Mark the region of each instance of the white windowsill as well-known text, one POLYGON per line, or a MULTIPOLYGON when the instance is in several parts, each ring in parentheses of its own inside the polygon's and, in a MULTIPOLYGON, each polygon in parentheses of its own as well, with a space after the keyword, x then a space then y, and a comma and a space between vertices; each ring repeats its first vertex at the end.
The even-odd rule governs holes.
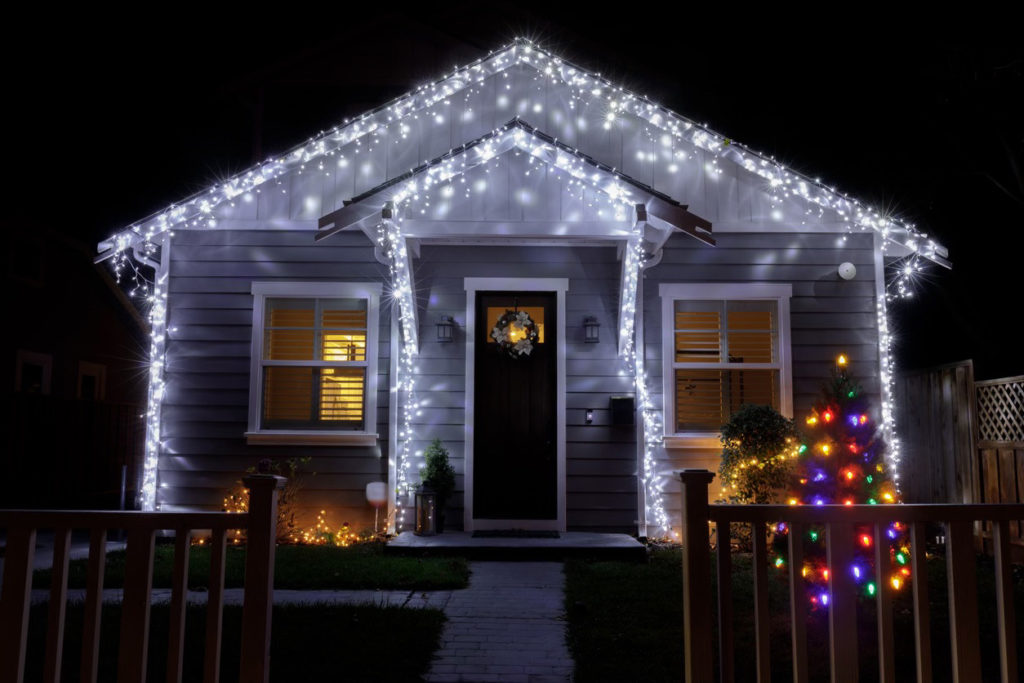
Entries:
POLYGON ((349 446, 376 446, 379 434, 373 433, 341 432, 319 432, 281 431, 261 431, 245 433, 247 445, 274 445, 349 446))
POLYGON ((672 449, 713 449, 718 450, 722 448, 720 437, 717 433, 695 433, 693 434, 682 434, 664 435, 663 442, 665 448, 672 449))

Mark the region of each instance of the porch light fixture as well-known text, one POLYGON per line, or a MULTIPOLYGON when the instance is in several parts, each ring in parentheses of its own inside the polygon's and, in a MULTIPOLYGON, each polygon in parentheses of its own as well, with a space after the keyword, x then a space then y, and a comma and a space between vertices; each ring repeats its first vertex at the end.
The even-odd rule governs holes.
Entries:
POLYGON ((441 343, 449 343, 455 340, 453 335, 455 323, 453 318, 450 316, 442 316, 440 320, 437 324, 437 341, 441 343))
POLYGON ((586 343, 599 343, 599 331, 600 325, 596 317, 592 316, 588 316, 584 318, 583 323, 586 343))

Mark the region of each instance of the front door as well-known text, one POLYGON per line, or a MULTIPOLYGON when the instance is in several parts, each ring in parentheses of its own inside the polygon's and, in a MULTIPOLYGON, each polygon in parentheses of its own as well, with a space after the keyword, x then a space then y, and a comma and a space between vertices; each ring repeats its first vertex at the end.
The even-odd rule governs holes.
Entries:
MULTIPOLYGON (((481 292, 476 297, 474 430, 473 451, 473 518, 479 520, 508 520, 510 529, 516 520, 541 522, 530 526, 545 526, 541 520, 557 520, 557 335, 556 294, 545 292, 481 292), (492 336, 497 320, 509 311, 526 312, 537 326, 538 340, 528 355, 513 357, 492 336)), ((512 326, 513 342, 518 331, 512 326)))

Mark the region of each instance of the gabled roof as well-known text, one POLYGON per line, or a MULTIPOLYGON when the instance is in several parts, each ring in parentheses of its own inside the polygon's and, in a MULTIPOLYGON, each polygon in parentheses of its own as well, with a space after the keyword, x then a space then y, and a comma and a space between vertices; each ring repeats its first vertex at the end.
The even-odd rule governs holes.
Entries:
POLYGON ((804 201, 810 206, 834 212, 851 230, 878 232, 897 255, 917 255, 948 267, 947 250, 911 225, 866 205, 710 129, 605 80, 521 39, 432 83, 423 86, 357 118, 336 127, 282 155, 277 156, 124 229, 99 245, 101 261, 177 227, 194 228, 215 227, 211 213, 217 206, 321 158, 400 119, 420 111, 516 65, 530 66, 542 77, 565 83, 579 95, 607 99, 609 124, 624 113, 635 116, 673 138, 684 140, 718 160, 726 161, 762 178, 776 197, 804 201))
MULTIPOLYGON (((579 181, 590 185, 611 199, 634 209, 642 204, 645 219, 665 230, 678 229, 707 244, 714 245, 710 223, 688 211, 687 206, 645 184, 638 181, 539 131, 518 117, 503 126, 385 182, 346 201, 344 207, 322 217, 319 222, 320 232, 315 239, 322 240, 342 230, 369 220, 375 223, 379 217, 382 203, 398 203, 411 194, 464 173, 514 149, 520 150, 579 181)), ((364 230, 373 226, 360 225, 364 230)))

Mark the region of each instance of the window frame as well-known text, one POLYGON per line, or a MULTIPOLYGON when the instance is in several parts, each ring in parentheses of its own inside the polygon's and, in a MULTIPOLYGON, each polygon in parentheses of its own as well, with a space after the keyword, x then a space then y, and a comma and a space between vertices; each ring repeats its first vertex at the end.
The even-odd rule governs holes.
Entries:
POLYGON ((381 283, 363 282, 253 282, 251 290, 253 297, 253 321, 252 330, 248 426, 245 436, 248 444, 327 445, 376 445, 378 437, 377 426, 378 353, 379 347, 379 305, 382 289, 381 283), (338 298, 363 299, 367 301, 367 336, 365 361, 349 361, 346 365, 367 367, 364 404, 364 430, 338 430, 266 429, 262 427, 265 322, 266 298, 306 298, 319 299, 338 298))
POLYGON ((788 283, 662 283, 659 288, 662 304, 663 425, 665 446, 671 448, 721 448, 718 431, 698 431, 676 432, 675 389, 674 385, 676 368, 701 369, 728 369, 744 367, 751 369, 779 369, 779 412, 792 419, 792 366, 790 304, 792 285, 788 283), (692 301, 749 301, 766 300, 776 302, 778 313, 778 360, 770 364, 745 364, 724 362, 712 363, 676 363, 674 340, 674 307, 677 300, 692 301))

